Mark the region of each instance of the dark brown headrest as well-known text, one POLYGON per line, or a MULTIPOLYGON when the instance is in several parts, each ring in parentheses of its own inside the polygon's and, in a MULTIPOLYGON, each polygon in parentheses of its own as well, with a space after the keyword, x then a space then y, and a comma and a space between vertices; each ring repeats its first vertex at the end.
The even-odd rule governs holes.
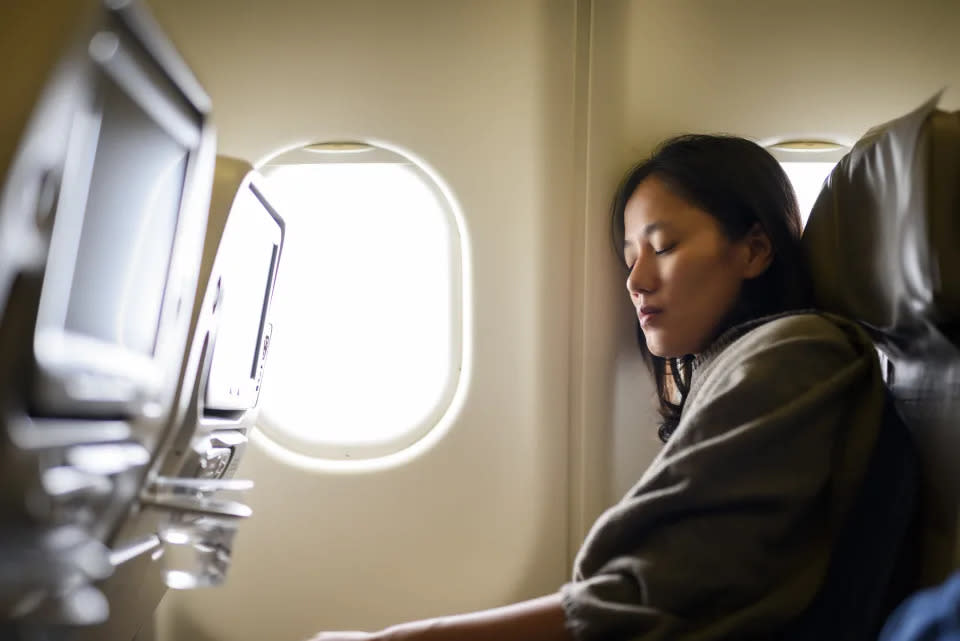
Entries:
POLYGON ((907 338, 932 326, 954 336, 960 320, 960 112, 949 113, 936 109, 939 94, 911 113, 869 131, 839 163, 831 173, 813 209, 803 239, 811 267, 818 306, 851 317, 894 339, 907 338))

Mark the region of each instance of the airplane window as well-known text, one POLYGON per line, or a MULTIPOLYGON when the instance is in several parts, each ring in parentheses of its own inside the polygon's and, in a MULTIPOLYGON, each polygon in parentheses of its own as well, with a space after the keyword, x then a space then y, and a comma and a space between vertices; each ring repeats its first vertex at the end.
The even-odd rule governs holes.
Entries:
POLYGON ((781 165, 794 187, 798 200, 802 221, 805 226, 812 208, 823 186, 825 180, 837 162, 796 162, 784 161, 781 165))
POLYGON ((427 174, 410 162, 326 162, 318 164, 287 164, 267 168, 265 181, 287 223, 287 238, 279 270, 274 301, 274 330, 263 390, 259 428, 274 441, 301 454, 330 459, 369 459, 401 450, 434 427, 449 405, 459 376, 461 357, 460 235, 449 203, 427 174))

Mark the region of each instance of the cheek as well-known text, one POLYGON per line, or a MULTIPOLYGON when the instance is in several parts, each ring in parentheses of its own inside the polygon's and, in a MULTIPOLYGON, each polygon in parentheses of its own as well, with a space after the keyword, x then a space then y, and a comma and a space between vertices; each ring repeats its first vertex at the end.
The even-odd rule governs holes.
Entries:
POLYGON ((675 260, 665 261, 661 271, 664 282, 671 284, 673 290, 678 293, 682 290, 686 295, 691 289, 699 290, 706 284, 716 279, 721 268, 721 264, 717 257, 707 254, 690 252, 684 256, 677 256, 675 260))
POLYGON ((700 299, 700 311, 705 323, 718 323, 727 315, 737 302, 741 291, 742 281, 728 263, 717 262, 703 270, 700 275, 698 292, 694 295, 700 299))
POLYGON ((701 254, 684 261, 678 261, 670 267, 671 298, 687 310, 687 316, 693 325, 701 326, 716 322, 726 314, 734 304, 739 294, 742 281, 738 276, 730 258, 724 254, 701 254))

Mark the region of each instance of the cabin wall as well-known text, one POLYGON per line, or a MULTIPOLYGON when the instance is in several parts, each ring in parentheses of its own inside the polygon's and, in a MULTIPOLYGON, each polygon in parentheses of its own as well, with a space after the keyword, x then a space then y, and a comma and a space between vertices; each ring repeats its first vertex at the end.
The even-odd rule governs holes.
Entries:
POLYGON ((859 0, 837 3, 827 0, 790 1, 738 0, 629 1, 623 18, 626 40, 624 85, 629 116, 625 137, 636 153, 645 153, 663 137, 691 131, 732 133, 763 141, 796 137, 820 137, 853 143, 869 128, 912 110, 941 89, 945 89, 942 108, 960 108, 960 68, 956 63, 960 49, 955 33, 960 24, 960 4, 949 0, 923 0, 907 3, 896 0, 859 0))
POLYGON ((636 344, 636 316, 625 288, 626 272, 611 233, 610 205, 613 194, 625 170, 640 159, 624 134, 632 118, 627 104, 626 65, 629 48, 627 23, 631 2, 623 0, 583 3, 580 28, 588 34, 580 54, 587 59, 587 72, 581 74, 584 105, 580 130, 585 135, 578 173, 583 177, 584 195, 576 201, 582 227, 575 249, 574 296, 571 300, 572 319, 571 406, 571 447, 570 558, 572 559, 596 518, 634 484, 660 448, 652 402, 654 390, 636 344))

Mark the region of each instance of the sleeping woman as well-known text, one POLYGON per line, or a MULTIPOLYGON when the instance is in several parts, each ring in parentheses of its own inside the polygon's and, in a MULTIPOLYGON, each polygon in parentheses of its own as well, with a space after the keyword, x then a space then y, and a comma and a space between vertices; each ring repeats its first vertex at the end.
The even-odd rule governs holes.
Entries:
POLYGON ((542 641, 778 639, 862 639, 878 630, 890 601, 910 500, 874 500, 889 487, 910 488, 901 448, 891 448, 904 430, 889 410, 875 350, 869 336, 854 322, 811 310, 811 292, 800 241, 801 220, 793 189, 776 160, 755 143, 735 137, 694 135, 671 139, 626 175, 613 199, 613 228, 626 270, 626 290, 636 310, 640 346, 655 377, 664 447, 628 494, 596 521, 576 557, 573 578, 551 595, 495 609, 397 625, 375 633, 323 632, 314 641, 542 641))

